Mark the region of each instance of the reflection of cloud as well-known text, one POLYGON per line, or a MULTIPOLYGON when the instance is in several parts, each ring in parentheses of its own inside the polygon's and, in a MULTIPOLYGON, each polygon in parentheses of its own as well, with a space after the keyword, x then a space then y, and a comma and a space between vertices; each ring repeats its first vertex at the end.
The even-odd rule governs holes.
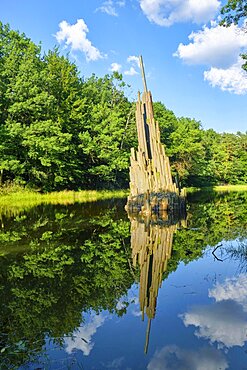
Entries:
POLYGON ((65 341, 66 352, 70 354, 74 350, 81 350, 85 356, 88 356, 93 348, 94 344, 92 341, 92 337, 96 332, 99 327, 103 325, 105 318, 100 314, 94 316, 90 318, 90 321, 74 333, 73 338, 66 338, 65 341))
POLYGON ((130 294, 126 297, 127 296, 122 297, 117 303, 116 308, 118 310, 126 309, 130 306, 131 307, 129 312, 134 316, 136 317, 140 317, 142 314, 142 313, 139 308, 139 297, 131 294, 133 294, 134 293, 130 294))
POLYGON ((230 299, 235 301, 242 305, 245 311, 247 311, 247 274, 240 274, 238 277, 228 278, 224 281, 226 282, 222 284, 216 284, 216 285, 213 289, 209 290, 209 297, 213 297, 218 302, 224 300, 230 299))
POLYGON ((185 325, 186 326, 193 325, 198 328, 196 336, 208 339, 212 342, 217 342, 226 346, 226 347, 239 346, 243 346, 247 339, 247 274, 242 274, 235 278, 228 279, 222 284, 217 284, 214 288, 209 291, 209 296, 215 298, 216 303, 208 306, 195 306, 190 309, 191 310, 181 316, 185 325))
POLYGON ((138 317, 142 316, 142 311, 141 313, 140 309, 136 310, 132 310, 131 313, 133 316, 138 317))
POLYGON ((196 351, 183 350, 176 346, 167 346, 156 352, 146 368, 149 370, 211 370, 224 370, 228 368, 227 362, 223 355, 218 351, 212 348, 202 348, 196 351))
POLYGON ((213 342, 221 343, 227 347, 231 347, 236 345, 243 346, 247 339, 246 335, 247 331, 247 315, 243 310, 241 305, 231 300, 219 302, 209 306, 195 306, 187 313, 183 315, 183 319, 185 326, 193 325, 198 328, 195 336, 206 338, 213 342))
POLYGON ((106 368, 111 369, 121 369, 124 361, 124 357, 121 357, 114 359, 110 362, 108 362, 105 366, 106 368))

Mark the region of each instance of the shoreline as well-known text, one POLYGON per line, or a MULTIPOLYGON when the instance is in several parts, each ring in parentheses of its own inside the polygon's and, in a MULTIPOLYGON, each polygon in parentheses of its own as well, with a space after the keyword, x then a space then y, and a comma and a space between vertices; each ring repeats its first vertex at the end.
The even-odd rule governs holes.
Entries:
MULTIPOLYGON (((40 193, 36 191, 24 189, 19 189, 15 191, 10 189, 9 193, 6 189, 2 194, 0 190, 0 209, 3 207, 12 207, 17 208, 25 206, 33 206, 41 204, 72 204, 76 202, 80 203, 93 202, 115 198, 123 198, 129 196, 129 189, 113 190, 92 190, 70 191, 65 190, 61 191, 46 193, 40 193)), ((186 188, 187 193, 190 194, 197 192, 206 192, 213 191, 218 192, 247 191, 247 184, 245 185, 228 185, 200 188, 192 187, 186 188)))

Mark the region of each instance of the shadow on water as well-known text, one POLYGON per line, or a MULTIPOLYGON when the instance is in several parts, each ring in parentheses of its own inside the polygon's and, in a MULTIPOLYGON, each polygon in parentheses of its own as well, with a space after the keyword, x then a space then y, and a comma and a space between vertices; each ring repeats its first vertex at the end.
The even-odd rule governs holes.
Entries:
MULTIPOLYGON (((104 201, 95 203, 67 205, 42 205, 17 214, 5 213, 0 216, 0 340, 1 350, 0 369, 20 369, 26 365, 30 367, 42 357, 41 368, 49 365, 49 356, 45 357, 47 338, 49 338, 49 346, 63 348, 65 339, 73 336, 76 328, 83 326, 86 314, 92 310, 97 313, 104 310, 120 317, 127 313, 127 306, 119 307, 119 300, 126 295, 135 281, 140 282, 139 299, 141 314, 146 314, 149 320, 145 349, 147 353, 151 321, 156 315, 158 292, 163 280, 176 270, 181 262, 187 264, 201 257, 206 247, 214 247, 223 240, 228 241, 237 239, 242 243, 247 236, 247 193, 234 193, 209 197, 203 194, 202 198, 190 195, 186 221, 180 217, 164 217, 153 219, 144 219, 137 217, 131 217, 129 222, 124 210, 125 200, 104 201)), ((67 364, 76 360, 72 354, 66 358, 67 364)), ((245 248, 240 259, 246 260, 245 248)), ((239 258, 236 253, 230 258, 239 258)))

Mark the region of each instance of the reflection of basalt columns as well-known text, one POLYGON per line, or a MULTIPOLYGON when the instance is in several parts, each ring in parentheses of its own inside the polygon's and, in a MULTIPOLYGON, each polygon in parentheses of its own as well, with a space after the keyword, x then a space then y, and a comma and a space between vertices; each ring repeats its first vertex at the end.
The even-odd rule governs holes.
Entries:
POLYGON ((155 316, 158 291, 161 286, 163 275, 167 268, 167 263, 171 256, 172 249, 173 235, 177 228, 177 224, 171 224, 168 226, 164 226, 164 224, 152 224, 151 218, 144 219, 143 222, 139 222, 137 218, 131 218, 131 243, 133 264, 135 268, 138 263, 140 270, 140 279, 139 296, 140 308, 142 312, 142 320, 144 320, 145 312, 148 318, 148 322, 146 334, 146 338, 144 352, 147 353, 148 349, 151 321, 155 316))
POLYGON ((131 243, 133 264, 136 268, 137 262, 140 267, 140 285, 139 296, 140 306, 142 313, 143 320, 145 312, 149 319, 155 318, 156 304, 159 289, 161 285, 163 275, 166 270, 168 261, 171 256, 173 235, 177 228, 177 225, 172 225, 168 227, 164 227, 159 225, 152 225, 146 226, 145 223, 141 223, 134 219, 131 220, 131 243))

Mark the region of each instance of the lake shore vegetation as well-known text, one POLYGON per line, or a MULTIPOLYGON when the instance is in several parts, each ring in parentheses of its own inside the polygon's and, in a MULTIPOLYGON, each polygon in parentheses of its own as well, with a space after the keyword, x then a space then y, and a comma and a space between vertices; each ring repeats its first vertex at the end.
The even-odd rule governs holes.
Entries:
MULTIPOLYGON (((127 189, 129 185, 129 165, 130 147, 137 147, 137 137, 135 123, 135 104, 127 98, 128 87, 119 73, 98 77, 94 75, 88 78, 81 76, 77 67, 69 58, 61 54, 57 47, 42 55, 40 46, 36 45, 25 35, 11 29, 9 25, 0 24, 0 190, 1 202, 5 192, 17 186, 44 193, 57 191, 100 190, 127 189)), ((204 130, 200 121, 185 117, 178 117, 161 102, 154 102, 155 116, 160 125, 161 138, 170 159, 173 175, 179 177, 182 187, 210 187, 218 185, 243 185, 247 183, 247 133, 217 133, 212 129, 204 130)))

